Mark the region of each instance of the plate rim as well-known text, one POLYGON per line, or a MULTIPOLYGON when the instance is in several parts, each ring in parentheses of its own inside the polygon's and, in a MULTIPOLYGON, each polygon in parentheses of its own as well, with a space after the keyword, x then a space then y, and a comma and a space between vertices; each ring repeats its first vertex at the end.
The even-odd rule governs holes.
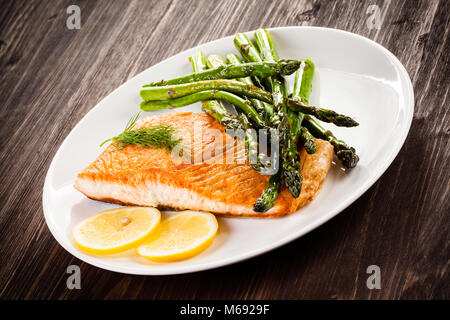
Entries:
MULTIPOLYGON (((406 125, 401 137, 392 149, 391 153, 375 175, 362 184, 354 194, 346 202, 342 202, 316 220, 295 232, 291 233, 269 246, 265 246, 217 261, 212 261, 201 264, 184 266, 167 271, 158 269, 152 269, 150 265, 147 273, 135 268, 110 265, 95 257, 83 255, 72 247, 67 246, 63 240, 59 238, 57 228, 49 217, 50 208, 47 202, 51 179, 53 175, 54 166, 69 138, 83 121, 99 104, 124 86, 131 80, 149 69, 157 66, 169 59, 181 56, 194 49, 233 37, 232 35, 213 40, 182 51, 151 66, 127 80, 107 95, 85 114, 71 130, 59 146, 48 168, 43 186, 42 201, 43 211, 46 224, 55 240, 67 251, 75 257, 89 264, 105 270, 126 274, 141 275, 170 275, 190 273, 213 269, 229 265, 252 258, 278 248, 299 238, 322 225, 333 218, 344 210, 364 194, 387 170, 400 151, 409 133, 413 117, 415 104, 414 91, 410 76, 403 65, 393 53, 377 42, 361 35, 352 32, 334 28, 311 26, 286 26, 282 27, 265 28, 270 31, 290 29, 321 30, 328 32, 341 34, 358 39, 383 52, 400 72, 400 77, 405 79, 405 95, 406 125)), ((256 30, 242 32, 247 34, 256 30)))

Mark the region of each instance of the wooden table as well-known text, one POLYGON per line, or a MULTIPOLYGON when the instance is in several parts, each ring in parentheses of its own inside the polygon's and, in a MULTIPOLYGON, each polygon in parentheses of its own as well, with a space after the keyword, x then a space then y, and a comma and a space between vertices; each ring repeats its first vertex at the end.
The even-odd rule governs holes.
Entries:
POLYGON ((2 299, 71 299, 76 298, 123 299, 350 299, 449 298, 449 142, 450 126, 449 107, 450 51, 449 24, 450 1, 234 1, 230 0, 212 1, 90 1, 12 1, 0 1, 0 184, 0 295, 2 299), (80 119, 112 90, 146 68, 185 49, 241 31, 252 30, 262 26, 319 26, 342 29, 368 37, 392 51, 405 66, 414 84, 416 106, 411 131, 398 156, 380 180, 352 205, 334 219, 300 239, 267 254, 233 265, 209 271, 185 275, 152 277, 123 275, 92 267, 71 256, 55 241, 44 222, 41 201, 44 178, 50 162, 62 141, 80 119), (73 264, 81 266, 82 290, 68 290, 66 268, 73 264), (366 285, 368 265, 378 265, 381 269, 381 290, 369 290, 366 285), (81 8, 81 29, 70 30, 66 27, 67 9, 73 3, 81 8), (369 29, 367 7, 372 4, 379 5, 382 20, 381 29, 369 29))

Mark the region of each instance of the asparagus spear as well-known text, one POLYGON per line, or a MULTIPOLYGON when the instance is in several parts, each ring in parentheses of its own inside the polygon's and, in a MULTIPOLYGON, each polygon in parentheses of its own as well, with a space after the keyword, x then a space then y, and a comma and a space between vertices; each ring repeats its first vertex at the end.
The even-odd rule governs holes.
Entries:
MULTIPOLYGON (((281 76, 270 77, 274 109, 275 113, 277 113, 280 119, 280 123, 278 127, 281 139, 281 160, 282 176, 287 187, 290 191, 293 197, 296 198, 300 195, 302 183, 302 177, 300 173, 300 158, 297 149, 297 140, 300 133, 300 124, 296 115, 292 114, 288 120, 288 111, 286 105, 287 95, 284 80, 281 76)), ((279 57, 274 45, 271 37, 268 31, 264 29, 258 29, 255 33, 256 44, 264 61, 277 61, 279 57)))
MULTIPOLYGON (((270 177, 268 185, 256 202, 255 202, 253 210, 256 212, 265 212, 274 206, 275 201, 279 193, 281 188, 282 180, 281 170, 278 170, 278 172, 270 177)), ((237 33, 234 39, 234 43, 237 49, 241 54, 246 61, 250 62, 257 62, 262 61, 258 51, 253 44, 248 38, 245 34, 237 33)), ((277 114, 273 112, 273 106, 271 106, 270 110, 268 110, 268 114, 272 116, 271 118, 275 123, 279 123, 279 119, 273 117, 277 117, 277 114)), ((273 154, 278 159, 275 159, 277 164, 279 161, 278 154, 273 154)), ((269 82, 269 79, 264 79, 268 82, 269 82)), ((267 87, 271 87, 270 85, 267 87)))
MULTIPOLYGON (((275 84, 276 90, 273 94, 269 92, 252 85, 243 83, 238 81, 225 79, 200 81, 196 82, 176 85, 153 87, 147 87, 140 90, 140 95, 144 101, 161 100, 165 100, 173 98, 177 98, 202 91, 211 90, 220 90, 234 93, 251 98, 255 98, 267 103, 273 103, 276 110, 277 106, 283 106, 284 86, 280 80, 271 78, 275 84), (278 102, 274 103, 274 98, 278 102)), ((332 110, 320 108, 314 106, 310 106, 301 101, 293 99, 287 99, 287 103, 290 109, 312 115, 325 122, 331 122, 335 125, 349 127, 358 125, 358 123, 351 118, 347 116, 339 114, 332 110)), ((274 123, 278 125, 280 122, 273 120, 274 123)))
MULTIPOLYGON (((296 71, 295 76, 294 88, 292 96, 293 99, 308 102, 312 86, 312 83, 314 72, 315 67, 312 61, 306 59, 302 61, 299 69, 296 71)), ((316 144, 313 137, 306 127, 301 127, 300 132, 300 138, 306 151, 310 154, 315 153, 316 149, 316 144)), ((304 114, 300 112, 298 115, 298 120, 301 124, 304 118, 304 114)), ((294 111, 289 110, 288 115, 294 111)))
POLYGON ((282 163, 283 175, 286 185, 295 199, 300 195, 303 178, 300 172, 300 157, 297 148, 298 140, 301 130, 301 123, 298 115, 292 112, 288 112, 287 117, 287 129, 285 137, 285 147, 281 148, 282 163))
MULTIPOLYGON (((216 68, 225 65, 225 62, 222 57, 221 57, 217 55, 209 55, 206 62, 209 69, 210 68, 216 68)), ((250 99, 251 102, 254 108, 259 114, 263 116, 264 112, 264 108, 261 101, 253 98, 254 99, 250 99)), ((253 81, 252 83, 250 76, 245 78, 240 78, 235 80, 251 85, 253 85, 253 81)), ((231 63, 235 65, 237 65, 235 63, 231 63)))
POLYGON ((197 72, 199 73, 193 73, 168 80, 163 80, 145 85, 143 87, 163 86, 181 84, 204 80, 225 79, 240 78, 250 76, 257 76, 264 77, 276 75, 289 75, 293 73, 298 69, 300 62, 296 60, 280 60, 277 62, 264 62, 248 63, 240 65, 229 65, 223 66, 213 69, 197 72))
POLYGON ((278 53, 275 47, 270 34, 266 29, 258 29, 255 33, 255 38, 261 57, 263 61, 278 61, 279 59, 278 53))
MULTIPOLYGON (((238 111, 239 113, 239 117, 245 129, 245 146, 248 155, 249 161, 252 165, 254 169, 261 173, 261 165, 266 169, 270 167, 271 163, 266 154, 262 152, 257 153, 258 147, 257 137, 254 131, 251 130, 252 128, 250 123, 247 117, 244 113, 238 111), (253 163, 256 158, 256 165, 252 164, 253 163)), ((220 56, 216 55, 209 55, 207 61, 207 66, 210 68, 216 68, 220 66, 225 64, 224 60, 220 56)), ((256 111, 261 114, 263 113, 263 102, 256 99, 250 99, 256 111)), ((238 57, 230 53, 227 58, 227 62, 234 62, 230 64, 240 64, 238 57), (234 56, 232 60, 228 60, 231 58, 230 54, 234 56)), ((250 77, 237 79, 240 81, 250 85, 254 85, 250 77)))
MULTIPOLYGON (((276 119, 272 119, 276 127, 280 130, 280 134, 283 140, 284 132, 283 126, 285 128, 286 116, 287 112, 285 99, 286 97, 286 91, 284 81, 280 74, 279 76, 271 77, 267 79, 272 93, 272 97, 274 108, 274 114, 278 114, 276 119)), ((268 32, 264 29, 258 29, 255 34, 256 43, 263 61, 275 62, 279 60, 279 57, 268 32)))
MULTIPOLYGON (((253 109, 248 101, 227 92, 214 90, 195 91, 200 87, 204 89, 209 87, 205 86, 201 87, 198 82, 184 85, 174 87, 177 91, 172 88, 166 89, 166 87, 153 87, 141 90, 141 95, 144 99, 155 100, 157 101, 145 101, 141 103, 141 109, 147 111, 168 108, 181 107, 199 101, 215 99, 222 99, 231 102, 252 118, 259 127, 264 128, 265 124, 259 113, 253 109), (159 101, 158 99, 163 98, 167 98, 182 96, 174 99, 159 101), (187 95, 183 95, 189 92, 189 90, 195 94, 187 95)), ((204 54, 201 52, 194 55, 190 58, 194 71, 204 69, 209 62, 210 66, 219 64, 222 59, 220 56, 211 56, 205 63, 204 54)), ((218 120, 223 117, 223 112, 217 112, 221 110, 226 112, 226 110, 216 102, 211 105, 211 103, 204 103, 203 108, 209 115, 216 115, 218 120)), ((227 122, 232 122, 234 127, 237 120, 226 116, 227 122)), ((232 83, 228 82, 225 88, 232 89, 228 91, 233 91, 232 83)), ((220 80, 214 82, 219 82, 217 89, 221 87, 220 80)), ((233 81, 239 84, 239 82, 233 81)))
MULTIPOLYGON (((306 129, 308 128, 318 138, 329 141, 334 147, 334 151, 337 156, 342 162, 345 167, 350 168, 354 168, 359 160, 354 148, 348 146, 345 142, 334 137, 331 131, 325 129, 314 119, 310 116, 299 116, 306 119, 302 123, 306 127, 302 127, 302 131, 301 135, 304 140, 304 146, 307 151, 313 145, 307 145, 312 141, 314 144, 314 151, 316 147, 310 132, 306 129)), ((305 63, 310 66, 309 68, 303 67, 303 63, 296 73, 293 97, 302 101, 308 103, 310 94, 315 67, 312 61, 306 59, 305 63)))
POLYGON ((299 99, 303 102, 308 103, 312 87, 312 83, 314 75, 315 69, 315 65, 311 60, 307 59, 302 59, 299 69, 295 72, 295 79, 293 91, 293 99, 299 99))
MULTIPOLYGON (((250 99, 256 111, 262 114, 264 119, 267 120, 273 115, 273 106, 265 102, 263 102, 257 99, 250 99)), ((228 54, 227 53, 226 59, 227 63, 235 65, 238 65, 242 63, 238 57, 238 56, 232 53, 228 54)), ((251 77, 245 77, 247 78, 243 78, 237 79, 242 82, 250 85, 254 85, 253 81, 252 81, 251 77)))
MULTIPOLYGON (((246 62, 261 62, 263 61, 258 50, 253 43, 249 39, 246 34, 242 33, 237 33, 233 40, 236 48, 242 56, 246 62)), ((279 120, 278 114, 274 113, 274 108, 271 104, 273 101, 264 100, 259 98, 257 99, 262 100, 266 103, 264 105, 266 114, 267 114, 268 121, 276 126, 280 123, 280 118, 279 120)), ((240 63, 239 58, 235 55, 231 54, 227 56, 227 61, 229 58, 229 63, 240 63)), ((270 84, 271 80, 270 78, 263 79, 265 83, 267 88, 271 88, 270 84)), ((262 88, 261 81, 258 77, 254 77, 259 83, 258 87, 262 88)))
MULTIPOLYGON (((209 55, 206 62, 209 69, 210 68, 216 68, 226 64, 225 63, 225 62, 221 56, 215 55, 209 55)), ((264 110, 261 101, 256 99, 250 99, 254 108, 259 114, 263 115, 264 110)), ((250 76, 245 78, 240 78, 235 80, 251 85, 253 85, 253 81, 252 83, 250 76)))
POLYGON ((310 116, 306 114, 303 123, 315 137, 328 141, 334 146, 334 151, 337 156, 342 162, 345 167, 350 168, 355 167, 359 160, 354 148, 349 146, 343 141, 336 138, 331 131, 325 129, 310 116))
MULTIPOLYGON (((314 142, 314 137, 305 126, 302 125, 300 131, 300 138, 303 142, 303 146, 308 154, 312 154, 316 152, 317 147, 315 141, 314 142)), ((303 123, 304 118, 304 114, 299 114, 298 116, 300 123, 303 123)))
MULTIPOLYGON (((262 167, 266 167, 271 165, 269 160, 266 154, 262 153, 258 153, 258 145, 257 137, 254 130, 252 131, 251 125, 247 117, 244 113, 240 112, 239 119, 233 116, 233 120, 237 121, 240 125, 238 126, 233 122, 234 130, 239 129, 244 130, 245 134, 244 141, 244 145, 247 151, 247 156, 249 162, 256 171, 260 172, 262 171, 262 167)), ((225 62, 221 56, 217 55, 210 55, 206 60, 206 66, 209 68, 216 68, 222 65, 225 65, 225 62)), ((223 112, 219 112, 215 111, 216 117, 217 120, 217 113, 221 117, 223 117, 223 112)), ((225 108, 215 101, 222 109, 222 110, 228 113, 225 108)), ((205 112, 210 112, 212 108, 208 108, 205 112)), ((218 122, 222 124, 222 119, 218 122)), ((203 102, 204 105, 209 102, 203 102)), ((215 109, 219 109, 216 106, 215 109)), ((231 126, 225 126, 228 128, 231 126)))
POLYGON ((230 92, 251 98, 255 98, 269 103, 272 101, 271 94, 264 90, 257 87, 234 80, 220 79, 216 80, 209 80, 183 84, 155 87, 148 87, 140 90, 140 94, 143 100, 147 101, 154 100, 163 100, 180 97, 201 91, 210 90, 221 90, 230 92))
MULTIPOLYGON (((234 42, 235 46, 239 52, 246 62, 263 62, 260 55, 254 44, 250 41, 246 35, 242 33, 235 34, 234 42)), ((270 88, 267 79, 262 79, 258 77, 253 77, 255 83, 258 87, 263 88, 265 87, 270 88)))
POLYGON ((233 40, 235 45, 237 49, 241 54, 244 59, 248 62, 261 62, 263 61, 258 51, 251 41, 248 38, 245 34, 241 33, 237 33, 234 38, 233 40))
POLYGON ((261 173, 267 171, 265 170, 271 167, 271 163, 269 159, 266 154, 262 152, 258 153, 259 144, 257 140, 258 139, 256 133, 252 128, 250 123, 248 119, 244 113, 240 112, 239 114, 239 118, 245 130, 244 144, 247 151, 247 156, 249 162, 255 170, 261 173))
POLYGON ((206 65, 205 56, 203 52, 201 51, 194 54, 190 57, 189 56, 189 61, 191 62, 194 72, 198 72, 206 70, 206 65))
POLYGON ((267 211, 275 205, 275 201, 279 194, 281 189, 282 182, 281 169, 275 174, 270 177, 268 185, 261 195, 256 201, 253 208, 254 211, 263 213, 267 211))
MULTIPOLYGON (((234 130, 243 129, 241 122, 234 116, 227 111, 218 101, 214 100, 207 100, 202 103, 202 110, 209 114, 212 117, 219 123, 225 127, 234 130)), ((200 51, 201 52, 196 53, 190 57, 191 64, 194 72, 198 72, 207 69, 204 53, 200 51)))
POLYGON ((207 59, 206 60, 206 65, 208 69, 214 69, 226 65, 225 61, 221 56, 213 54, 214 55, 209 55, 207 59))
MULTIPOLYGON (((231 65, 241 65, 242 63, 236 54, 230 53, 226 55, 226 62, 231 65)), ((237 80, 250 85, 254 85, 254 84, 250 77, 244 77, 246 78, 241 78, 237 79, 237 80)))
POLYGON ((202 110, 209 114, 212 117, 221 125, 228 129, 235 130, 243 129, 243 125, 242 125, 241 121, 227 111, 218 101, 214 100, 211 100, 202 102, 202 110))
POLYGON ((152 111, 162 109, 170 109, 184 106, 201 101, 210 100, 224 100, 230 102, 249 116, 256 123, 259 128, 265 128, 266 125, 260 114, 258 114, 252 106, 251 102, 229 92, 217 90, 205 90, 177 98, 166 100, 161 100, 143 101, 140 106, 142 111, 152 111))
POLYGON ((345 127, 352 127, 360 125, 355 120, 348 116, 342 115, 332 110, 328 109, 320 108, 313 106, 311 106, 300 100, 292 99, 288 99, 288 106, 291 110, 315 116, 318 119, 325 122, 332 123, 338 126, 345 127))

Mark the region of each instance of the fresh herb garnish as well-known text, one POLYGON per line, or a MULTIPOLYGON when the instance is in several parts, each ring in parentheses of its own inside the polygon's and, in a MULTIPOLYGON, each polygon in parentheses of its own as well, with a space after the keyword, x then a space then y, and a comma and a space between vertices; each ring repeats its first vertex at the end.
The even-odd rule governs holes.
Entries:
POLYGON ((175 129, 172 125, 163 124, 145 128, 137 129, 132 129, 141 114, 139 112, 137 115, 132 117, 128 122, 123 132, 117 136, 106 140, 100 145, 101 148, 106 142, 113 141, 117 148, 121 149, 128 145, 135 145, 148 148, 164 148, 170 151, 178 144, 181 142, 181 139, 174 137, 175 129))

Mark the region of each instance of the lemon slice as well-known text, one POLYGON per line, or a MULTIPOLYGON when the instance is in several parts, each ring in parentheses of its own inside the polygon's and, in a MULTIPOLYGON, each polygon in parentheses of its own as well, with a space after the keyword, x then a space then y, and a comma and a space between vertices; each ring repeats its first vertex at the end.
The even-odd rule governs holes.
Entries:
POLYGON ((190 211, 184 211, 170 216, 161 222, 157 229, 136 250, 138 254, 150 260, 160 262, 165 262, 181 260, 189 258, 199 253, 208 247, 213 241, 218 229, 218 224, 214 215, 206 212, 190 211))
POLYGON ((97 254, 109 254, 121 252, 127 250, 140 244, 153 231, 160 221, 160 213, 156 208, 140 207, 122 207, 101 212, 80 222, 73 230, 74 240, 81 249, 87 252, 97 254))

